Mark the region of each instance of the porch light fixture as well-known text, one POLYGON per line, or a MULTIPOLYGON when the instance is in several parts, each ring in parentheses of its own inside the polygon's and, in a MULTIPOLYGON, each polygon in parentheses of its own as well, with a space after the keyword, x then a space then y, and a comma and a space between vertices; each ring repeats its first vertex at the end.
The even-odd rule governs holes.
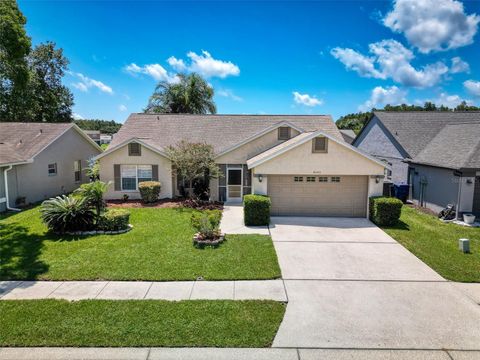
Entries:
POLYGON ((261 183, 263 179, 263 175, 258 175, 258 179, 260 183, 261 183))

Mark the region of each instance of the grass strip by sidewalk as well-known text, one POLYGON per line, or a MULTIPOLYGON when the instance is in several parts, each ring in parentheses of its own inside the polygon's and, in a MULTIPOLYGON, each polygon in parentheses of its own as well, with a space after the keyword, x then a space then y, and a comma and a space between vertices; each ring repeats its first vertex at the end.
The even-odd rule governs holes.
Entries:
POLYGON ((462 282, 480 282, 480 228, 470 228, 454 224, 448 224, 442 223, 439 219, 432 215, 426 214, 404 205, 399 223, 393 227, 385 227, 382 229, 424 262, 446 279, 462 282), (458 248, 458 238, 468 238, 471 242, 471 254, 463 254, 458 248))
POLYGON ((107 300, 87 300, 72 302, 61 300, 49 299, 45 300, 10 300, 0 301, 0 346, 66 346, 85 347, 89 346, 110 347, 145 347, 152 346, 167 347, 182 346, 205 347, 270 347, 285 312, 285 304, 272 301, 239 301, 197 300, 175 302, 152 300, 111 301, 107 300))

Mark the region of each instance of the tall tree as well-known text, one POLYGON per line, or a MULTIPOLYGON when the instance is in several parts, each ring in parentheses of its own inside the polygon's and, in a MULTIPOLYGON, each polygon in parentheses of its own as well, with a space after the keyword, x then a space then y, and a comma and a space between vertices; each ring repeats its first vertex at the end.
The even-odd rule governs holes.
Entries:
POLYGON ((69 61, 63 54, 63 49, 55 49, 55 43, 51 42, 37 45, 28 58, 29 68, 31 72, 29 88, 29 94, 31 98, 33 112, 31 121, 40 122, 68 122, 72 120, 72 116, 73 96, 70 90, 62 84, 62 78, 68 68, 69 61))
POLYGON ((153 94, 150 98, 147 106, 144 112, 155 113, 178 113, 199 114, 216 113, 216 106, 213 100, 214 90, 200 75, 194 73, 190 74, 177 74, 179 81, 174 83, 170 83, 166 81, 162 81, 157 85, 153 94))
POLYGON ((31 40, 27 35, 25 29, 26 19, 20 11, 15 0, 2 0, 0 3, 0 121, 10 121, 21 120, 28 116, 27 112, 29 98, 24 93, 28 87, 29 75, 27 59, 31 46, 31 40))

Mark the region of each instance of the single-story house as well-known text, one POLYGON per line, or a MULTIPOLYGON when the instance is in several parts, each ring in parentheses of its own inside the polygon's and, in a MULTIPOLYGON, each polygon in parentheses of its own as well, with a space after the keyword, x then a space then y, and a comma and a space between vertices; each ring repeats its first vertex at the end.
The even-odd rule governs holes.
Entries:
POLYGON ((350 144, 352 144, 356 137, 356 136, 355 132, 351 129, 340 129, 340 132, 344 140, 345 141, 350 144))
POLYGON ((102 149, 76 125, 72 123, 35 123, 1 122, 0 127, 0 211, 14 209, 18 206, 37 202, 57 195, 71 192, 81 184, 88 181, 84 171, 88 165, 88 160, 101 153, 102 149))
POLYGON ((410 194, 411 200, 422 206, 438 212, 449 204, 456 204, 459 215, 464 212, 473 212, 480 216, 480 112, 375 112, 372 118, 364 127, 352 145, 388 163, 392 167, 387 177, 394 183, 402 183, 411 185, 410 194))
POLYGON ((182 140, 213 145, 217 162, 224 176, 210 181, 211 200, 230 201, 242 201, 243 195, 252 193, 270 195, 272 202, 272 214, 277 215, 305 215, 367 217, 368 196, 382 194, 384 165, 381 161, 362 152, 344 141, 342 136, 330 116, 282 115, 208 115, 144 114, 131 114, 113 140, 107 151, 97 156, 100 166, 100 178, 104 181, 111 181, 115 184, 106 194, 107 199, 121 199, 126 193, 131 200, 139 198, 138 183, 145 180, 159 180, 162 185, 160 197, 172 198, 180 195, 179 184, 182 180, 175 178, 171 162, 166 152, 167 147, 176 145, 182 140))

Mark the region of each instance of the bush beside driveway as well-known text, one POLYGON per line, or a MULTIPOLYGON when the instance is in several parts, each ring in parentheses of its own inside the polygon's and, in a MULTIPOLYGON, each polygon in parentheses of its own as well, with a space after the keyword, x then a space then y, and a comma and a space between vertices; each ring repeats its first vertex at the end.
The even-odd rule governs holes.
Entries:
POLYGON ((131 209, 130 223, 135 227, 128 233, 117 235, 99 235, 82 237, 60 236, 49 233, 40 218, 39 206, 16 214, 3 215, 0 219, 0 258, 2 266, 0 270, 0 280, 149 280, 154 281, 169 280, 194 280, 201 276, 207 280, 251 280, 279 278, 281 275, 275 251, 270 237, 261 235, 228 235, 225 242, 218 248, 195 249, 192 244, 193 229, 190 224, 190 218, 194 210, 183 208, 145 208, 131 209))

